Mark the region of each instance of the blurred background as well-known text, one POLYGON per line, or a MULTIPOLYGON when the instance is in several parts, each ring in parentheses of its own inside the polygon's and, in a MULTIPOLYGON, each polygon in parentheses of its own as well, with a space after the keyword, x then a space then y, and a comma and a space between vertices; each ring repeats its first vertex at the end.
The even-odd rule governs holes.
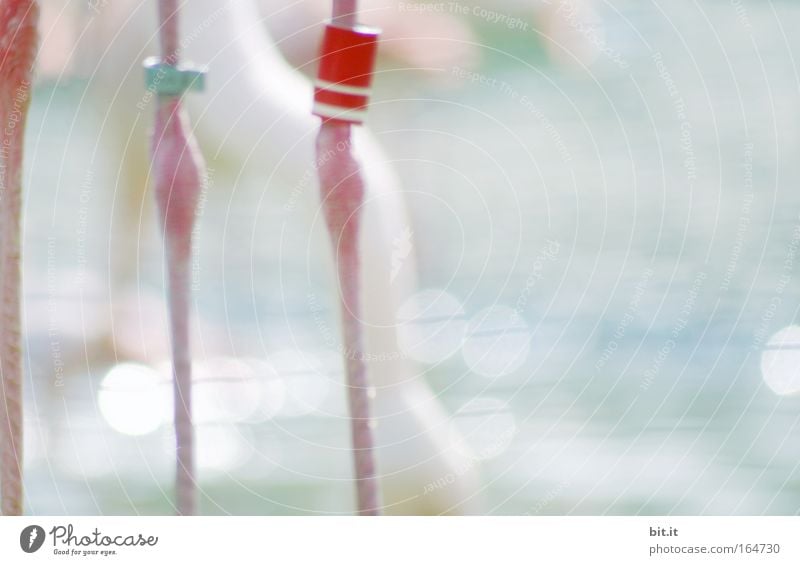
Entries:
MULTIPOLYGON (((407 190, 410 224, 395 240, 399 256, 418 258, 419 294, 397 311, 406 355, 424 364, 427 380, 476 454, 486 514, 797 514, 800 505, 800 327, 796 326, 800 304, 800 142, 799 3, 787 0, 687 0, 483 1, 479 3, 366 2, 362 20, 388 29, 369 122, 407 190)), ((114 333, 107 326, 116 258, 110 242, 119 171, 115 152, 97 139, 106 114, 91 97, 92 69, 68 49, 100 4, 45 0, 46 38, 27 136, 24 254, 28 512, 39 514, 169 514, 173 471, 169 373, 159 233, 152 218, 132 232, 137 257, 122 257, 136 275, 128 294, 115 291, 114 333)), ((320 328, 336 328, 337 302, 326 275, 328 248, 312 249, 290 206, 293 186, 265 193, 263 177, 233 174, 207 153, 211 171, 198 225, 195 291, 198 448, 204 514, 338 513, 351 511, 349 440, 337 341, 320 328)), ((310 59, 326 8, 299 1, 264 21, 295 66, 310 59)))

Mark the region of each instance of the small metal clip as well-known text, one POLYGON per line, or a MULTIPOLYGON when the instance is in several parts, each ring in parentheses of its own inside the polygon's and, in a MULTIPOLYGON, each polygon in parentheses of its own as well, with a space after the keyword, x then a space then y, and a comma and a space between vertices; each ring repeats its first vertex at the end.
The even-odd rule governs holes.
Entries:
POLYGON ((204 67, 197 67, 189 65, 182 65, 174 66, 163 63, 160 57, 149 57, 144 62, 145 74, 147 89, 159 95, 172 96, 178 96, 187 91, 199 92, 204 91, 206 70, 204 67))

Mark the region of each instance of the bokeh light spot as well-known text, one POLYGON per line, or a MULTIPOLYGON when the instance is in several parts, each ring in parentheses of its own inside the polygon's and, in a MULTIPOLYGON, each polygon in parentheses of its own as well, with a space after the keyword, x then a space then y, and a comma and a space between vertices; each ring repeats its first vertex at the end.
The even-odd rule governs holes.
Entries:
POLYGON ((145 435, 156 431, 164 422, 165 407, 171 402, 168 382, 155 370, 147 366, 131 363, 122 363, 113 367, 102 380, 97 399, 101 414, 110 427, 120 433, 133 436, 145 435))
POLYGON ((800 326, 788 326, 773 335, 763 349, 761 357, 761 369, 763 378, 767 385, 778 395, 790 395, 800 392, 800 326))

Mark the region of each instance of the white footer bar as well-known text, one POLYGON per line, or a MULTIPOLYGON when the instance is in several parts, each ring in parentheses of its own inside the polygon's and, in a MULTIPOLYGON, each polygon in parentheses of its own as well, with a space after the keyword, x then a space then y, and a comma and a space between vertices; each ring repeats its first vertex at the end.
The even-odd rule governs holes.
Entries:
POLYGON ((360 565, 491 564, 511 565, 601 563, 626 564, 681 564, 686 563, 721 564, 800 564, 800 517, 733 518, 525 517, 399 518, 310 517, 281 518, 275 517, 34 517, 12 518, 0 518, 0 564, 66 563, 153 564, 166 563, 217 563, 221 565, 304 563, 360 565))

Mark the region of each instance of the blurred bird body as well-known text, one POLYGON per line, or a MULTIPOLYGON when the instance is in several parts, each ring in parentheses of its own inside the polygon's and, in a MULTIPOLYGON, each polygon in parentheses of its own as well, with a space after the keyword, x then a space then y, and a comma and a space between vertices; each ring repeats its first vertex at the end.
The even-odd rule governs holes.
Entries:
MULTIPOLYGON (((399 352, 395 318, 398 306, 416 290, 414 262, 409 256, 401 268, 392 265, 393 239, 409 228, 401 186, 382 152, 365 129, 356 128, 352 149, 364 167, 366 193, 361 242, 363 255, 362 302, 367 368, 376 392, 373 408, 376 422, 378 464, 388 513, 451 513, 475 511, 478 483, 474 466, 453 439, 451 421, 421 377, 421 369, 399 352), (425 487, 446 477, 457 477, 447 487, 426 494, 425 487)), ((314 139, 320 121, 310 114, 312 91, 311 83, 289 65, 267 35, 255 3, 240 1, 193 0, 182 12, 180 59, 209 66, 206 92, 185 97, 200 145, 212 168, 217 158, 234 172, 246 168, 269 180, 264 190, 286 190, 285 180, 307 178, 306 172, 315 170, 314 139)), ((152 110, 142 82, 141 59, 157 52, 155 10, 147 4, 117 2, 106 4, 87 36, 100 41, 102 55, 92 81, 93 105, 108 112, 101 135, 105 143, 118 149, 121 170, 115 214, 123 222, 111 241, 118 257, 133 258, 140 210, 146 209, 145 176, 148 169, 146 146, 147 120, 138 116, 152 110)), ((298 215, 297 221, 307 221, 320 206, 313 180, 296 205, 310 213, 298 215)))

